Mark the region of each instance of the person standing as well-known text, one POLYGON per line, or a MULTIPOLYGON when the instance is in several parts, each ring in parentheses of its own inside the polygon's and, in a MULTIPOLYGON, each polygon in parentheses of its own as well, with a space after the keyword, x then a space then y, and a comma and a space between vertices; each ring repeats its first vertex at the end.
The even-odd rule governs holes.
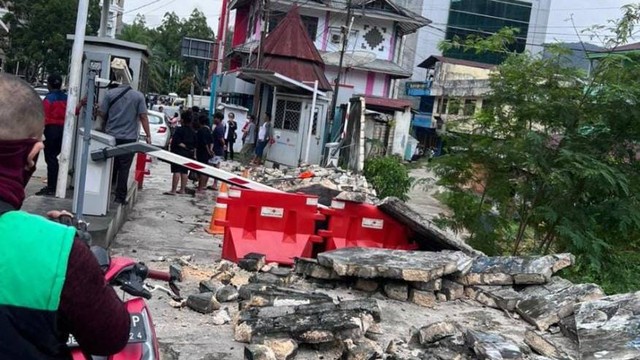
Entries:
POLYGON ((269 114, 265 114, 265 118, 264 122, 260 128, 258 134, 258 140, 255 152, 255 156, 252 162, 257 165, 261 165, 264 155, 264 151, 267 145, 271 142, 272 138, 272 126, 271 121, 269 114))
MULTIPOLYGON (((212 134, 213 144, 213 157, 210 162, 210 164, 217 168, 219 168, 224 156, 225 152, 225 131, 223 123, 224 114, 220 112, 215 112, 213 119, 214 125, 214 129, 212 134)), ((213 187, 217 190, 217 181, 215 181, 213 187)))
POLYGON ((235 115, 232 111, 228 115, 227 127, 226 142, 226 149, 224 152, 224 160, 234 160, 234 151, 233 147, 235 142, 237 138, 237 124, 235 120, 235 115))
MULTIPOLYGON (((112 89, 107 91, 100 106, 99 115, 104 120, 106 133, 114 137, 117 145, 121 145, 131 143, 138 141, 139 133, 139 123, 141 124, 146 135, 145 139, 148 145, 151 143, 149 124, 145 99, 144 95, 130 86, 122 84, 112 89)), ((130 168, 134 158, 134 153, 123 155, 114 157, 113 177, 116 181, 115 202, 122 205, 127 205, 128 181, 130 168)))
MULTIPOLYGON (((194 112, 194 116, 197 116, 196 124, 195 127, 197 131, 196 134, 196 160, 201 163, 208 165, 213 156, 213 140, 211 131, 208 126, 208 117, 203 114, 199 114, 194 112)), ((206 185, 208 181, 208 176, 204 174, 198 174, 198 183, 197 192, 202 193, 206 189, 206 185)))
POLYGON ((247 117, 247 121, 244 126, 242 130, 243 133, 242 138, 243 146, 240 153, 242 158, 245 163, 251 159, 251 154, 253 154, 255 149, 255 145, 256 137, 255 131, 256 127, 255 122, 255 117, 249 114, 247 117))
MULTIPOLYGON (((182 113, 181 122, 181 126, 176 128, 171 141, 170 148, 171 152, 190 159, 194 159, 194 153, 196 145, 196 134, 192 127, 192 113, 189 111, 182 113)), ((189 171, 186 167, 171 163, 172 183, 171 191, 163 193, 166 195, 185 194, 189 171), (180 189, 178 192, 178 182, 180 185, 180 189)))
POLYGON ((65 118, 66 114, 67 95, 61 90, 62 84, 62 79, 60 75, 54 74, 48 77, 47 84, 49 91, 42 103, 45 117, 44 138, 44 151, 45 161, 47 165, 47 185, 37 192, 36 195, 51 196, 55 194, 57 183, 59 167, 58 157, 61 152, 65 118))

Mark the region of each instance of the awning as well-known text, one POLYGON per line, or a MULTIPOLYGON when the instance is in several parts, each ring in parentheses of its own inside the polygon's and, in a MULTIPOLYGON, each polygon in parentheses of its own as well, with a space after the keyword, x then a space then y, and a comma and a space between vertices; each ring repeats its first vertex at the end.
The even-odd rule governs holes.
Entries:
MULTIPOLYGON (((393 99, 381 97, 369 96, 364 96, 365 100, 366 108, 376 110, 383 111, 401 111, 410 110, 412 103, 411 101, 400 99, 393 99)), ((360 97, 363 95, 354 95, 354 97, 360 97)))
MULTIPOLYGON (((310 93, 314 91, 313 85, 309 85, 290 78, 274 71, 257 69, 248 69, 244 68, 239 70, 238 78, 251 82, 255 81, 259 81, 276 87, 285 88, 295 91, 304 90, 310 93)), ((317 94, 321 97, 326 97, 326 93, 322 91, 318 90, 317 94)))

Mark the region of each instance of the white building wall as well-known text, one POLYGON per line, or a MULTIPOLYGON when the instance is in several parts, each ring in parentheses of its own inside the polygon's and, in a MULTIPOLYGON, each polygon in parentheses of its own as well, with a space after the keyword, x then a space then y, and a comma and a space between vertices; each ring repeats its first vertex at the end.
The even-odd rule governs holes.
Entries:
POLYGON ((406 146, 409 139, 410 127, 411 127, 412 115, 411 111, 407 111, 403 112, 397 110, 394 115, 395 127, 393 140, 392 153, 394 155, 399 155, 404 158, 406 146))
POLYGON ((538 54, 544 50, 541 45, 545 43, 551 4, 551 0, 533 0, 532 9, 527 40, 527 45, 526 50, 534 54, 538 54))
MULTIPOLYGON (((109 7, 109 14, 106 33, 106 37, 114 38, 120 33, 122 25, 122 18, 124 10, 124 0, 111 0, 111 3, 109 7)), ((101 8, 103 3, 102 0, 99 1, 101 8)))

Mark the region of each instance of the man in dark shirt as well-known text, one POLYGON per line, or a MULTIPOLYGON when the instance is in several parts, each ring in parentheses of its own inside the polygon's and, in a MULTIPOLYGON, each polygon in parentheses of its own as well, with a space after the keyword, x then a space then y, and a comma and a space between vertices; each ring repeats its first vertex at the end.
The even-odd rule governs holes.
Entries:
MULTIPOLYGON (((211 163, 214 167, 219 168, 221 163, 223 160, 225 152, 225 129, 223 123, 224 114, 220 112, 216 112, 214 115, 213 120, 214 127, 212 135, 213 141, 213 151, 214 155, 211 161, 211 163)), ((217 190, 217 181, 215 181, 213 187, 217 190)))
POLYGON ((0 214, 0 261, 3 271, 0 282, 0 359, 17 360, 56 359, 70 359, 70 354, 65 342, 71 332, 83 350, 94 355, 107 356, 118 352, 127 344, 130 328, 129 314, 113 289, 106 284, 103 273, 87 245, 78 238, 75 229, 19 210, 25 198, 25 187, 35 169, 36 157, 43 147, 41 140, 44 126, 43 108, 39 97, 27 83, 11 75, 0 74, 0 214))
MULTIPOLYGON (((194 113, 194 116, 197 116, 196 151, 196 157, 197 161, 206 164, 210 164, 214 155, 212 142, 213 142, 212 134, 208 124, 208 117, 204 114, 198 114, 194 113)), ((203 174, 199 174, 199 178, 197 192, 201 193, 205 191, 208 180, 208 176, 203 174)))

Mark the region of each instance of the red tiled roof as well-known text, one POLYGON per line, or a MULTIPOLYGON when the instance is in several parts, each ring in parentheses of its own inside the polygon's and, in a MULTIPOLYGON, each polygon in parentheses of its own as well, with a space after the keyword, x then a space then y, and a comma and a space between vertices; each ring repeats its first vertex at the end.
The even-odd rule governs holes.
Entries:
POLYGON ((428 58, 417 66, 423 68, 429 68, 437 62, 441 62, 458 65, 480 68, 487 69, 491 69, 496 67, 496 65, 477 62, 473 61, 457 59, 443 56, 433 55, 428 58))
POLYGON ((365 96, 365 103, 367 108, 382 108, 386 109, 403 111, 406 108, 412 105, 411 101, 400 99, 393 99, 381 97, 369 96, 365 96))
MULTIPOLYGON (((295 80, 307 82, 319 81, 319 89, 323 91, 331 90, 332 86, 325 76, 323 60, 303 25, 298 6, 294 6, 265 40, 263 50, 264 56, 260 68, 276 72, 295 80)), ((248 67, 255 67, 255 59, 248 67)))

